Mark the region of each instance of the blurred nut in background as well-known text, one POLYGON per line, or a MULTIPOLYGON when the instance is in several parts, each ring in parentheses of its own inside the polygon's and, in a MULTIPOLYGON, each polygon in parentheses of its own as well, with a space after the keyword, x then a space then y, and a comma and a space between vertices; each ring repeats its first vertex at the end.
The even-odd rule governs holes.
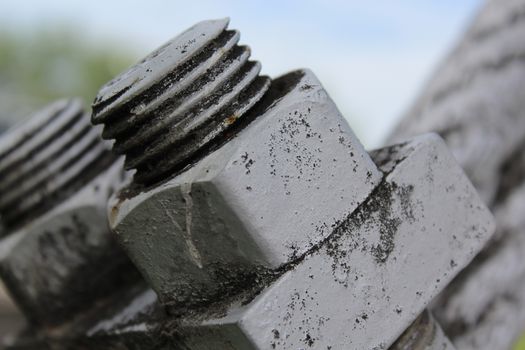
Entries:
POLYGON ((0 212, 3 228, 2 238, 0 242, 0 274, 10 294, 31 323, 46 324, 57 324, 72 317, 77 311, 91 307, 91 302, 118 289, 137 276, 133 267, 114 242, 108 227, 106 215, 106 202, 111 193, 126 179, 121 160, 111 154, 107 145, 99 137, 99 130, 91 126, 79 100, 61 100, 50 105, 33 116, 26 122, 10 130, 0 141, 0 212))

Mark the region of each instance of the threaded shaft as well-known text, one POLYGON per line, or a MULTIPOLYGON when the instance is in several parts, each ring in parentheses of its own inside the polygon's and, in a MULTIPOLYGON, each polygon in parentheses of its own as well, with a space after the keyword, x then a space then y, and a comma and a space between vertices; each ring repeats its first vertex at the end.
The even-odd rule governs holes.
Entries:
POLYGON ((90 125, 89 118, 83 111, 82 103, 77 99, 56 101, 32 117, 29 121, 10 131, 0 142, 0 213, 3 223, 9 228, 14 228, 45 212, 68 197, 108 167, 116 159, 109 151, 109 146, 103 143, 97 130, 90 125))
POLYGON ((135 183, 149 185, 167 177, 188 165, 197 153, 201 153, 226 133, 230 134, 241 121, 243 116, 260 100, 270 85, 270 78, 259 76, 260 64, 249 60, 250 53, 249 48, 237 45, 240 35, 237 31, 227 30, 228 20, 203 21, 176 37, 103 87, 94 101, 92 123, 104 123, 103 139, 115 139, 114 149, 117 153, 126 155, 125 169, 137 169, 134 178, 135 183))

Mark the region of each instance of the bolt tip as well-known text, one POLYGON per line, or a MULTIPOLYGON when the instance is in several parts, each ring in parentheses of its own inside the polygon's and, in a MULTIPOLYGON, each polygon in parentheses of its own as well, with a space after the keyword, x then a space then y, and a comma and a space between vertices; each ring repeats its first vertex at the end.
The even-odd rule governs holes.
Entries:
POLYGON ((234 126, 263 95, 269 86, 269 79, 259 77, 261 63, 249 60, 250 48, 238 45, 240 35, 238 31, 228 29, 229 18, 199 22, 156 50, 130 69, 108 83, 100 91, 93 105, 92 123, 104 123, 103 138, 115 139, 114 151, 126 155, 126 168, 136 169, 135 182, 146 184, 174 173, 175 169, 183 169, 197 154, 202 154, 220 139, 227 130, 234 130, 234 126))
POLYGON ((69 196, 113 163, 115 158, 109 153, 109 148, 100 137, 100 131, 90 125, 88 116, 84 111, 82 99, 77 98, 59 100, 40 110, 17 128, 10 131, 4 141, 0 145, 0 214, 6 226, 11 229, 20 225, 44 213, 69 196))

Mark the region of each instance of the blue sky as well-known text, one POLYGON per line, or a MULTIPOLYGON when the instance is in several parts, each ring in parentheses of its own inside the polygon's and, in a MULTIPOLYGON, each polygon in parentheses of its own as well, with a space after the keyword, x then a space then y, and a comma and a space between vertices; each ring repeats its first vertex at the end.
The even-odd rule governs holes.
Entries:
POLYGON ((66 24, 73 25, 84 39, 96 43, 101 41, 122 42, 136 50, 138 59, 176 34, 200 20, 225 17, 231 17, 230 27, 241 30, 241 42, 252 47, 252 57, 262 63, 264 73, 275 76, 296 68, 307 67, 316 73, 355 131, 367 147, 379 147, 384 136, 411 102, 440 59, 446 54, 481 4, 481 0, 378 0, 374 1, 336 0, 243 1, 239 0, 203 1, 156 0, 142 1, 77 1, 73 0, 19 1, 3 0, 0 9, 0 25, 21 31, 37 30, 47 25, 66 24))

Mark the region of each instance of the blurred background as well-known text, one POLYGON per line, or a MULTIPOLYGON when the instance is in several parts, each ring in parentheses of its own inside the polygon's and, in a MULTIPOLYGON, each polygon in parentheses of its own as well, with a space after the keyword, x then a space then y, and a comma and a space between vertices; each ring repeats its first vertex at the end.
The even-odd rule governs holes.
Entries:
MULTIPOLYGON (((252 57, 263 64, 263 73, 274 77, 296 68, 308 67, 316 73, 367 149, 378 147, 417 93, 438 62, 455 42, 482 1, 478 0, 423 0, 357 1, 353 0, 227 1, 99 1, 2 1, 0 12, 0 132, 50 101, 65 96, 81 96, 89 106, 100 86, 124 69, 181 31, 201 20, 225 17, 231 17, 230 27, 241 30, 241 42, 252 47, 252 57)), ((0 289, 0 336, 21 323, 14 308, 0 289)))
POLYGON ((241 30, 241 42, 252 47, 252 57, 263 64, 263 73, 276 76, 293 69, 307 67, 316 73, 366 146, 377 147, 396 119, 412 100, 425 79, 454 42, 481 2, 477 0, 397 0, 377 2, 351 0, 229 1, 100 1, 85 2, 60 0, 36 1, 9 1, 2 1, 0 12, 0 122, 5 126, 43 104, 58 97, 80 95, 90 102, 100 86, 116 74, 181 31, 201 20, 214 18, 231 17, 230 27, 241 30))

